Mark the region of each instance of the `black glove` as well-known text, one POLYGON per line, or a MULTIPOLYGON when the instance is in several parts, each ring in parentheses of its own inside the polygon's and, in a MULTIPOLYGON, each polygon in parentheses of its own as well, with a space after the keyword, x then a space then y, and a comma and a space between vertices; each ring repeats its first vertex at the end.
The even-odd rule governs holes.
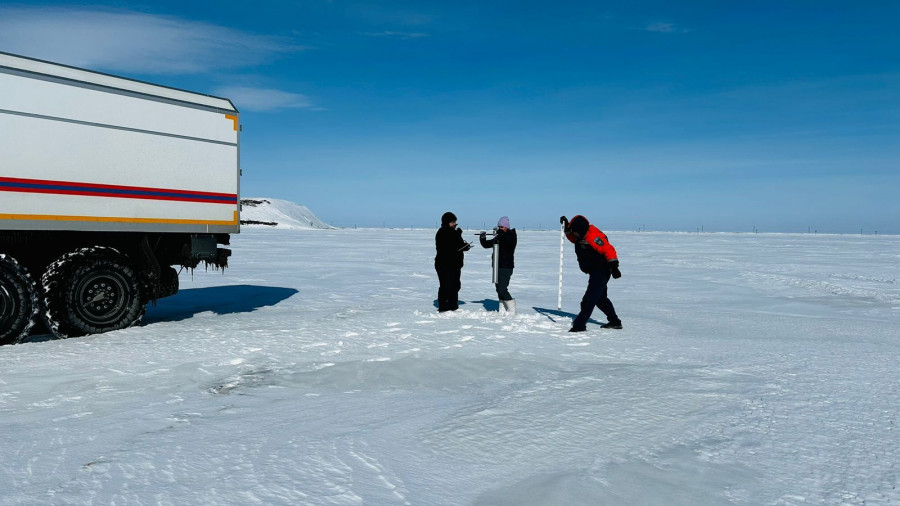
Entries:
POLYGON ((484 231, 483 230, 480 234, 481 241, 482 240, 486 240, 486 232, 484 231))
POLYGON ((616 260, 612 262, 610 262, 609 269, 610 267, 610 272, 613 278, 616 279, 620 278, 622 275, 619 269, 619 262, 616 260))
POLYGON ((560 224, 564 224, 564 228, 569 228, 569 223, 567 218, 565 217, 567 216, 561 216, 560 219, 560 224))
POLYGON ((459 235, 462 235, 463 231, 461 228, 457 228, 456 230, 459 235))

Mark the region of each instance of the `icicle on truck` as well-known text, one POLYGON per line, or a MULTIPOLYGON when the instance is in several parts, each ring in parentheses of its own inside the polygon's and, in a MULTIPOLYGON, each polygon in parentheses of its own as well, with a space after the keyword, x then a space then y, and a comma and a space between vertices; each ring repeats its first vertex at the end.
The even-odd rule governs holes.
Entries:
POLYGON ((239 232, 239 113, 229 100, 142 82, 0 52, 0 345, 22 340, 39 317, 59 337, 79 336, 124 328, 139 323, 148 302, 177 293, 179 276, 174 266, 194 268, 201 262, 224 268, 231 251, 217 246, 229 244, 229 234, 239 232))

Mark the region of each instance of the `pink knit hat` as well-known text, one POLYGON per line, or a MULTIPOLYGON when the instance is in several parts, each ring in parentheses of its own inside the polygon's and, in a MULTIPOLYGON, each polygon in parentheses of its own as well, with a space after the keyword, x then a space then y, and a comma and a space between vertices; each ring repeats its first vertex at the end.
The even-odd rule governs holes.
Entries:
POLYGON ((510 228, 510 222, 508 216, 504 216, 499 219, 498 223, 498 227, 501 227, 510 228))

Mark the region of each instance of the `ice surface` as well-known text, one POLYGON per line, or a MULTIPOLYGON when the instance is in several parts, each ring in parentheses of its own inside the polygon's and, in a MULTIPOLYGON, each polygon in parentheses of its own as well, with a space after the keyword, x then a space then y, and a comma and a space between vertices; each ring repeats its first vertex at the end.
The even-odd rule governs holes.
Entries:
POLYGON ((182 273, 180 293, 149 308, 143 327, 56 342, 37 335, 28 343, 0 348, 0 504, 475 504, 479 505, 668 504, 898 504, 900 365, 900 237, 870 236, 608 233, 619 253, 623 278, 611 282, 610 293, 626 328, 601 331, 599 311, 585 333, 566 333, 586 282, 567 246, 562 311, 556 311, 559 233, 521 231, 511 288, 521 314, 511 317, 499 312, 490 277, 490 249, 467 252, 459 312, 437 314, 433 230, 247 230, 232 238, 234 254, 225 273, 182 273))

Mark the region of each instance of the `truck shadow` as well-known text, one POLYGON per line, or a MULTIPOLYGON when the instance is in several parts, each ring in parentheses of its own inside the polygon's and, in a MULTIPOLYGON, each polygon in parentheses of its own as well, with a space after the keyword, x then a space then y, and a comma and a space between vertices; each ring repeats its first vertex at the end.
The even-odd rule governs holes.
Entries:
POLYGON ((156 305, 149 304, 141 325, 146 325, 161 322, 182 321, 202 312, 210 312, 220 315, 251 312, 264 307, 275 305, 298 293, 298 290, 291 288, 253 285, 230 285, 201 288, 183 289, 173 296, 158 300, 156 305))
MULTIPOLYGON (((233 285, 202 288, 183 289, 173 296, 158 300, 156 306, 149 304, 140 325, 186 320, 199 313, 210 312, 220 315, 251 312, 263 307, 276 305, 296 294, 298 290, 290 288, 250 285, 233 285)), ((22 343, 33 343, 50 341, 56 339, 42 321, 35 324, 27 338, 23 339, 22 343)))

